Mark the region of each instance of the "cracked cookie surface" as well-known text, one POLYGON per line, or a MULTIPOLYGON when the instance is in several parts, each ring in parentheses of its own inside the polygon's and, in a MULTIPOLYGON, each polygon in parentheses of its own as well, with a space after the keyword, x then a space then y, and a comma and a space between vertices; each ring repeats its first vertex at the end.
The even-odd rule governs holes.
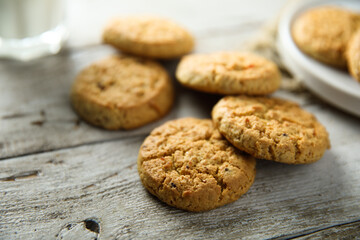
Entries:
POLYGON ((129 16, 114 19, 108 23, 103 34, 103 41, 119 49, 124 52, 144 57, 164 59, 179 57, 191 51, 194 46, 194 42, 193 38, 189 32, 177 24, 169 20, 162 18, 151 16, 129 16))
POLYGON ((358 30, 353 36, 350 41, 348 45, 347 53, 348 67, 351 74, 359 83, 360 81, 360 27, 358 30))
POLYGON ((345 58, 346 47, 352 35, 360 25, 360 16, 348 10, 336 7, 326 6, 324 7, 318 7, 307 11, 298 17, 295 21, 292 28, 292 35, 295 42, 302 51, 314 58, 324 63, 343 68, 346 68, 346 56, 345 58))
POLYGON ((223 94, 237 94, 260 95, 270 94, 279 88, 281 79, 281 75, 276 65, 272 62, 262 57, 251 53, 241 52, 217 52, 209 54, 193 54, 183 57, 177 68, 176 73, 177 80, 182 84, 187 87, 205 92, 223 94))
POLYGON ((246 152, 255 157, 258 158, 291 164, 302 164, 315 162, 321 158, 326 149, 330 148, 330 143, 327 131, 324 126, 320 124, 312 114, 302 109, 295 103, 277 98, 253 97, 237 96, 239 97, 228 96, 220 100, 214 107, 212 113, 212 117, 215 125, 224 136, 235 146, 239 149, 246 152))
POLYGON ((145 124, 158 119, 165 115, 171 108, 173 101, 173 89, 172 84, 166 71, 162 66, 152 61, 121 55, 116 55, 99 61, 85 68, 77 77, 73 85, 71 93, 71 99, 73 107, 80 117, 91 124, 107 129, 129 129, 141 126, 145 124))
POLYGON ((152 131, 150 135, 146 138, 139 151, 138 164, 138 170, 142 182, 149 192, 156 196, 165 203, 178 208, 190 211, 203 211, 212 209, 237 200, 241 195, 248 191, 254 180, 255 176, 255 159, 233 147, 214 127, 211 119, 204 119, 184 118, 168 122, 152 131))

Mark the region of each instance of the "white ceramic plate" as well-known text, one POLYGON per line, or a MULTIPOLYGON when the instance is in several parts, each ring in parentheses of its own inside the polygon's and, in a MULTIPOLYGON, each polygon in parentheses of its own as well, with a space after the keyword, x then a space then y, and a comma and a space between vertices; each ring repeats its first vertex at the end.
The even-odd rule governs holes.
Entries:
POLYGON ((347 72, 339 70, 321 63, 304 54, 298 49, 291 36, 291 27, 294 20, 303 12, 310 8, 323 5, 335 5, 350 9, 354 11, 360 12, 360 0, 299 0, 290 2, 285 8, 280 18, 278 29, 278 33, 277 46, 280 54, 283 59, 286 66, 299 78, 304 81, 305 85, 312 91, 328 102, 348 112, 356 115, 360 117, 360 84, 350 76, 347 72))

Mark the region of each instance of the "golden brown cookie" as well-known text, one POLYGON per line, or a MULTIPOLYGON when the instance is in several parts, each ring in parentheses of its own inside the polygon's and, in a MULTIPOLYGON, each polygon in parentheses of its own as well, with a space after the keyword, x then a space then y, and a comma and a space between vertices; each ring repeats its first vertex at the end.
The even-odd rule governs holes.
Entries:
POLYGON ((77 77, 72 87, 71 98, 72 104, 76 112, 86 121, 93 125, 112 130, 119 129, 130 129, 138 127, 158 119, 165 115, 169 110, 173 102, 173 88, 168 75, 164 68, 155 62, 138 58, 126 56, 112 56, 95 63, 83 70, 77 77))
POLYGON ((327 131, 316 119, 313 115, 300 108, 297 104, 289 101, 276 98, 254 97, 237 96, 239 97, 228 96, 220 100, 213 109, 212 115, 215 125, 219 130, 233 145, 255 157, 290 164, 302 164, 315 162, 321 158, 326 149, 330 148, 330 144, 327 131))
POLYGON ((263 95, 271 93, 278 89, 280 85, 281 75, 276 65, 270 61, 264 58, 251 53, 237 52, 219 52, 208 54, 194 54, 183 57, 177 69, 176 74, 178 81, 187 87, 206 92, 224 94, 236 94, 263 95))
POLYGON ((292 35, 295 42, 302 51, 314 58, 322 62, 338 67, 345 68, 346 66, 346 59, 345 54, 347 43, 358 26, 359 16, 347 10, 340 8, 327 6, 311 9, 305 12, 296 19, 292 27, 292 35))
POLYGON ((214 127, 211 120, 203 120, 191 118, 185 118, 168 122, 152 131, 150 135, 145 140, 140 149, 138 159, 138 169, 141 180, 143 184, 152 194, 156 196, 162 201, 172 206, 189 211, 203 211, 212 209, 237 200, 241 195, 248 191, 254 180, 255 176, 255 159, 246 154, 241 152, 228 143, 214 127))
POLYGON ((360 82, 360 28, 353 36, 350 41, 348 45, 347 53, 348 67, 351 74, 356 80, 360 82))
POLYGON ((110 22, 105 29, 103 35, 103 41, 119 49, 124 52, 144 57, 163 59, 167 59, 179 57, 191 51, 194 46, 194 40, 190 33, 180 26, 169 20, 157 17, 145 16, 131 16, 114 19, 110 22))

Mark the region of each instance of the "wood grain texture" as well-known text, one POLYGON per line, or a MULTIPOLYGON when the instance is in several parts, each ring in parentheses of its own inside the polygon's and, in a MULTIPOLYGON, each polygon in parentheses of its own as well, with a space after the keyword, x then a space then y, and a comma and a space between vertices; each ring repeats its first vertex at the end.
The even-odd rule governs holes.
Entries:
MULTIPOLYGON (((208 116, 208 111, 204 112, 191 109, 191 99, 177 98, 176 108, 163 120, 149 125, 131 132, 110 132, 90 127, 79 120, 70 107, 69 98, 69 90, 75 77, 80 70, 91 63, 116 52, 112 48, 100 45, 101 33, 103 27, 107 20, 113 16, 143 12, 168 17, 188 27, 194 34, 197 40, 195 51, 200 52, 241 49, 244 41, 257 31, 267 19, 273 17, 273 13, 268 10, 277 11, 285 0, 276 0, 274 4, 267 9, 259 9, 259 5, 266 4, 266 0, 260 0, 255 4, 250 4, 245 0, 232 0, 222 1, 222 7, 224 11, 219 11, 218 0, 208 1, 206 12, 203 8, 205 3, 199 2, 174 0, 170 5, 162 0, 150 1, 137 0, 124 4, 115 0, 109 0, 106 5, 101 1, 68 1, 68 25, 71 33, 68 46, 72 46, 58 55, 48 57, 31 62, 23 63, 0 60, 0 89, 5 89, 0 96, 0 159, 80 145, 112 140, 149 133, 151 129, 167 120, 186 115, 202 117, 208 116), (238 9, 230 6, 241 6, 245 4, 247 8, 238 9), (90 32, 87 26, 91 26, 90 32)), ((163 62, 173 76, 177 61, 163 62)), ((196 93, 191 95, 196 98, 196 93)))
MULTIPOLYGON (((171 7, 160 0, 150 1, 134 0, 124 5, 122 1, 109 0, 107 6, 100 0, 69 1, 70 29, 77 30, 70 38, 69 45, 77 47, 64 50, 61 54, 26 63, 22 63, 0 60, 0 166, 0 239, 232 239, 288 239, 359 238, 360 206, 360 120, 329 106, 308 92, 295 93, 279 91, 273 95, 295 101, 314 114, 329 130, 332 147, 320 161, 310 165, 292 166, 259 160, 255 182, 249 192, 232 204, 205 213, 190 213, 169 207, 150 195, 142 186, 137 173, 136 162, 138 150, 143 140, 153 128, 168 120, 187 116, 208 118, 213 105, 217 102, 220 96, 201 93, 186 89, 175 82, 177 98, 174 108, 164 119, 132 131, 107 131, 90 126, 79 120, 71 108, 69 100, 69 89, 74 78, 81 69, 94 61, 114 53, 111 48, 97 44, 102 22, 120 9, 120 13, 133 13, 141 10, 170 17, 187 26, 194 32, 197 39, 196 52, 207 52, 242 48, 242 44, 265 20, 270 18, 285 0, 275 0, 270 4, 265 0, 250 2, 246 0, 234 0, 222 1, 221 8, 216 0, 208 1, 205 12, 203 2, 173 0, 171 7)), ((173 77, 177 61, 162 62, 173 77)))
MULTIPOLYGON (((3 239, 27 239, 34 236, 38 239, 46 239, 61 236, 93 236, 84 226, 83 221, 91 219, 99 223, 99 239, 140 239, 144 238, 171 239, 176 238, 187 239, 191 238, 206 239, 212 236, 219 238, 242 238, 253 239, 289 236, 298 236, 304 232, 309 232, 352 221, 360 220, 360 174, 359 157, 348 151, 349 147, 355 149, 360 141, 360 133, 350 139, 332 138, 333 147, 320 161, 310 165, 294 166, 259 160, 256 180, 249 192, 234 203, 208 212, 200 213, 189 213, 169 207, 148 194, 142 186, 137 173, 136 164, 137 153, 144 136, 39 154, 0 161, 0 230, 3 239)), ((355 120, 348 116, 341 114, 333 116, 329 122, 325 123, 330 131, 330 136, 335 136, 339 130, 335 126, 339 124, 348 125, 355 120)), ((318 116, 321 120, 334 111, 326 107, 312 106, 310 110, 316 110, 318 116)), ((355 132, 359 133, 360 129, 359 124, 356 128, 341 131, 344 136, 351 136, 355 132)))
MULTIPOLYGON (((176 102, 173 110, 164 119, 133 131, 106 131, 91 126, 81 121, 73 111, 69 99, 69 92, 73 81, 77 73, 85 66, 96 60, 113 53, 113 50, 105 46, 94 46, 89 48, 65 52, 61 55, 49 57, 38 62, 20 64, 11 62, 4 62, 0 67, 2 74, 0 81, 0 89, 7 89, 0 96, 0 159, 27 154, 97 142, 112 140, 147 134, 156 126, 170 119, 176 118, 180 115, 195 115, 199 117, 209 116, 209 109, 195 110, 191 108, 193 98, 198 97, 193 93, 184 93, 190 97, 178 97, 184 89, 178 89, 176 102)), ((173 72, 177 61, 163 62, 169 70, 173 72)), ((213 98, 205 96, 206 99, 213 98)))
MULTIPOLYGON (((147 134, 155 127, 171 119, 187 116, 203 118, 210 117, 210 112, 212 107, 220 97, 215 95, 210 95, 189 90, 182 87, 174 80, 174 73, 178 60, 162 62, 172 76, 176 91, 176 100, 172 111, 161 120, 132 131, 106 131, 91 126, 81 121, 73 111, 69 99, 69 91, 76 74, 83 68, 92 62, 114 53, 114 50, 106 46, 97 45, 81 49, 68 50, 59 55, 49 57, 28 63, 6 62, 0 62, 0 71, 2 75, 0 79, 0 89, 6 89, 0 96, 0 159, 76 146, 120 139, 147 134)), ((282 91, 279 95, 294 100, 302 104, 316 104, 317 99, 309 93, 296 95, 282 91)), ((224 45, 231 45, 232 40, 222 40, 224 45)))
MULTIPOLYGON (((199 100, 192 101, 198 97, 198 93, 186 91, 174 81, 174 73, 178 60, 161 62, 169 71, 177 88, 177 96, 174 108, 164 119, 132 131, 121 131, 111 132, 89 126, 80 120, 72 110, 69 99, 69 92, 73 81, 79 71, 93 62, 116 52, 109 47, 101 45, 96 45, 77 49, 70 49, 56 56, 52 56, 32 62, 24 63, 0 61, 0 70, 2 74, 0 80, 0 89, 6 89, 0 96, 0 159, 80 145, 97 142, 114 140, 149 133, 155 126, 180 116, 209 117, 209 108, 193 108, 192 104, 203 105, 199 100)), ((230 34, 228 38, 217 38, 212 35, 199 40, 199 45, 206 49, 199 48, 198 51, 212 51, 225 45, 229 49, 233 49, 248 35, 241 33, 230 34)), ((200 94, 201 99, 213 103, 214 96, 209 96, 205 94, 200 94)))
POLYGON ((360 220, 358 221, 352 222, 350 223, 337 225, 311 232, 312 233, 302 235, 294 238, 298 240, 312 239, 316 240, 325 239, 360 239, 360 220))

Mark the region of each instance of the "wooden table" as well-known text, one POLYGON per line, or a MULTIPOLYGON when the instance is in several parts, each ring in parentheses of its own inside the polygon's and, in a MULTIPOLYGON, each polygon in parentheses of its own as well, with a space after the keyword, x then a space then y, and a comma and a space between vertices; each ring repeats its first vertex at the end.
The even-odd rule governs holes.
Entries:
MULTIPOLYGON (((250 191, 234 203, 204 213, 190 213, 167 206, 153 197, 143 188, 137 173, 136 162, 139 146, 153 128, 171 119, 188 116, 208 118, 212 107, 220 97, 200 93, 183 88, 173 80, 177 90, 176 102, 172 111, 164 119, 132 131, 106 131, 90 126, 79 119, 70 107, 69 90, 75 76, 85 66, 114 52, 110 47, 99 44, 101 28, 109 17, 118 14, 146 12, 167 16, 186 26, 195 34, 197 41, 196 52, 208 52, 218 50, 237 49, 267 21, 273 18, 286 0, 269 1, 265 0, 250 1, 242 0, 214 1, 166 0, 148 1, 142 0, 122 1, 79 0, 69 1, 68 10, 69 27, 71 32, 68 47, 60 54, 26 63, 0 60, 0 239, 199 239, 227 239, 348 238, 360 238, 360 120, 326 104, 309 92, 293 93, 279 90, 275 95, 295 101, 314 114, 329 130, 332 147, 319 162, 309 165, 294 166, 258 160, 256 180, 250 191)), ((176 60, 163 63, 173 76, 177 64, 176 60)))

